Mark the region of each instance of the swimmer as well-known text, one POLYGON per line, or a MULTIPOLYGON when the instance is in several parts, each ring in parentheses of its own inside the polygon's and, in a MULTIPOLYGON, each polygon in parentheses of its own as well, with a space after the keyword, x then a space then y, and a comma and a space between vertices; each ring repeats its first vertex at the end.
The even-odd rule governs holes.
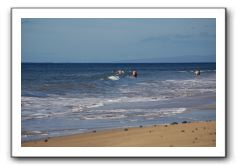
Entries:
POLYGON ((125 73, 124 70, 122 70, 120 69, 116 71, 116 75, 121 75, 125 73))

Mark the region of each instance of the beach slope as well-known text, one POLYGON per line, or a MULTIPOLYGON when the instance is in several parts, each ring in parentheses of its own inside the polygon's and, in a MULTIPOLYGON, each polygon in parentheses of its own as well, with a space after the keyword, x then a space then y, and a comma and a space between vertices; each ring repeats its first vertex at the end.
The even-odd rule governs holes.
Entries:
POLYGON ((168 125, 163 125, 141 126, 130 128, 116 129, 112 130, 96 131, 75 135, 59 137, 48 138, 43 140, 26 142, 22 143, 22 147, 216 147, 216 121, 210 121, 208 122, 178 123, 180 124, 175 123, 168 125))

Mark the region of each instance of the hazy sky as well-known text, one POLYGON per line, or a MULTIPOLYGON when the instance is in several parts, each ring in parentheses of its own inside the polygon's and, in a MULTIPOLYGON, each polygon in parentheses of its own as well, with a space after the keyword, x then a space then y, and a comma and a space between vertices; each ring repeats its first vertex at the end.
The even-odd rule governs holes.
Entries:
POLYGON ((89 19, 85 18, 79 19, 48 19, 26 18, 22 20, 22 62, 215 62, 216 46, 216 19, 211 19, 129 19, 89 19))

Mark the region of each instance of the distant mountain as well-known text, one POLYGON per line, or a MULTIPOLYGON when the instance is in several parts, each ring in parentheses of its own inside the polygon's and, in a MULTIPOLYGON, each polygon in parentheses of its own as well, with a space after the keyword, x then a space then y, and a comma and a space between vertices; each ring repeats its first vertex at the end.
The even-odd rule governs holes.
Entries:
POLYGON ((194 56, 183 56, 169 57, 165 57, 149 58, 136 59, 130 60, 125 60, 117 61, 115 62, 128 63, 183 63, 200 62, 216 62, 216 60, 215 56, 207 56, 201 55, 198 55, 194 56))

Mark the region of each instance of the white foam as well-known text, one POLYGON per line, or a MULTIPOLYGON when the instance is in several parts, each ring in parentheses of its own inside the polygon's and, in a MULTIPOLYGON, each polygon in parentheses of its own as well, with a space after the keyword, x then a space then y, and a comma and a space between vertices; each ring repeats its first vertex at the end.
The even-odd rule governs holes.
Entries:
POLYGON ((178 71, 176 72, 184 73, 188 73, 190 71, 178 71))
POLYGON ((107 103, 112 103, 121 102, 122 100, 122 98, 119 98, 115 99, 109 99, 108 98, 107 103))
POLYGON ((200 72, 202 73, 203 72, 216 72, 216 70, 201 70, 200 72))
POLYGON ((125 118, 126 116, 122 114, 114 114, 108 113, 110 114, 103 114, 89 115, 81 116, 81 119, 88 120, 98 120, 109 119, 107 120, 112 119, 118 119, 125 118))
POLYGON ((39 131, 31 131, 32 134, 41 134, 43 132, 39 131))
MULTIPOLYGON (((155 101, 164 100, 163 98, 151 97, 121 97, 112 99, 102 98, 77 98, 57 97, 47 98, 27 97, 22 97, 22 120, 36 119, 49 118, 47 117, 61 116, 66 115, 72 113, 81 112, 111 104, 118 103, 126 103, 155 101)), ((116 110, 119 111, 125 111, 123 110, 116 110)))
POLYGON ((185 109, 187 108, 164 108, 160 109, 161 112, 165 112, 174 113, 182 113, 187 110, 185 109))
POLYGON ((40 131, 36 131, 38 130, 34 131, 24 131, 22 135, 25 137, 29 136, 40 135, 49 135, 47 133, 40 131))
POLYGON ((94 108, 104 106, 104 104, 102 103, 96 103, 98 104, 94 103, 96 104, 88 105, 87 108, 94 108))
POLYGON ((125 103, 140 102, 145 102, 156 101, 165 100, 165 98, 161 97, 146 97, 138 96, 136 97, 122 97, 114 99, 105 100, 104 103, 107 104, 120 102, 125 103))
POLYGON ((71 111, 74 112, 79 112, 83 111, 83 107, 79 106, 76 106, 72 107, 71 111))
POLYGON ((119 76, 109 76, 108 79, 115 81, 120 79, 119 76))
POLYGON ((121 113, 129 111, 125 109, 108 109, 106 110, 100 110, 100 112, 107 113, 121 113))
POLYGON ((116 119, 129 118, 129 120, 138 120, 135 118, 140 117, 142 117, 148 119, 153 119, 163 117, 174 116, 178 114, 184 113, 186 110, 186 108, 164 108, 160 109, 128 109, 130 110, 122 109, 111 109, 95 111, 90 111, 90 113, 88 114, 81 114, 80 117, 83 120, 99 120, 106 119, 104 120, 116 119))
POLYGON ((174 116, 174 115, 182 113, 186 111, 186 108, 164 108, 157 110, 153 110, 149 112, 143 111, 142 114, 137 114, 137 116, 142 117, 144 117, 148 119, 154 118, 165 117, 170 116, 174 116))
POLYGON ((48 134, 44 133, 40 135, 44 136, 48 136, 48 134))

